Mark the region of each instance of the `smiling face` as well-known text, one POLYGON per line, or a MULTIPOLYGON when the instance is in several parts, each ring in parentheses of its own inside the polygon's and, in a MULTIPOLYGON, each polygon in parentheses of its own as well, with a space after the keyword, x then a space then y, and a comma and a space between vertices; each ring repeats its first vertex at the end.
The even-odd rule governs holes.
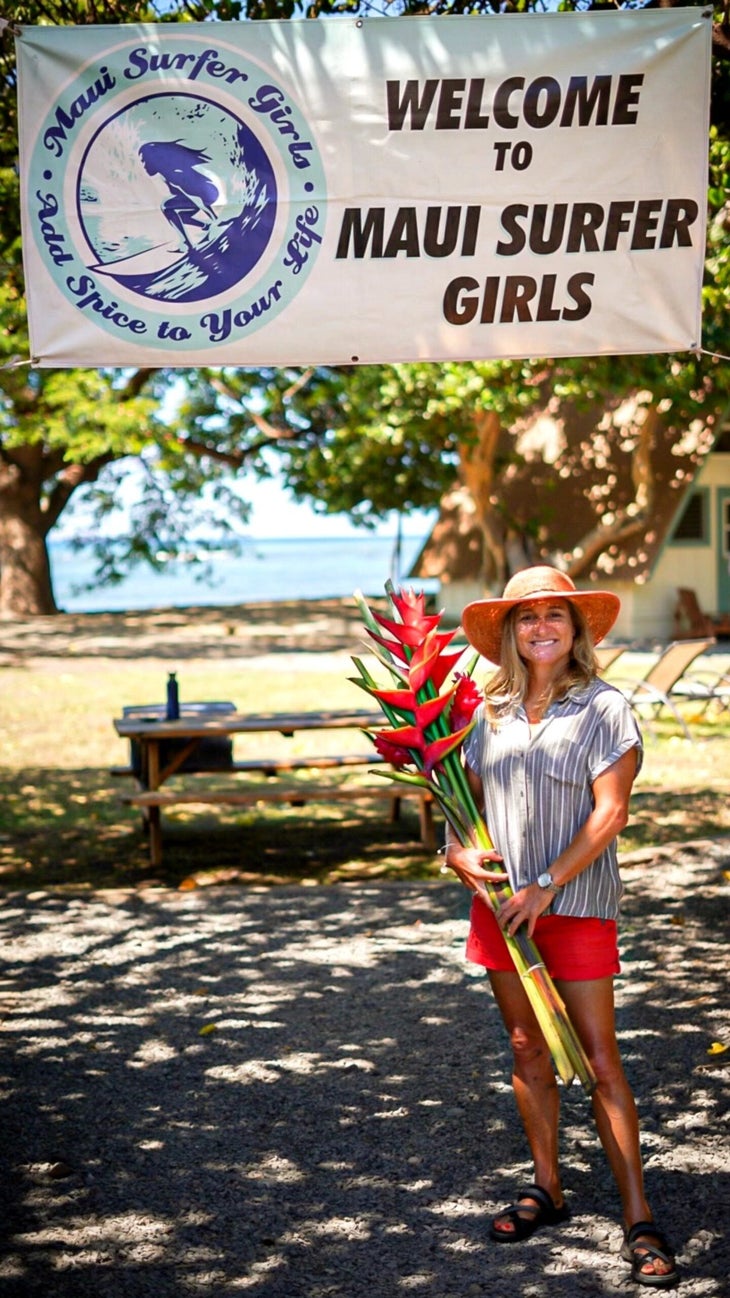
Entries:
POLYGON ((568 665, 576 632, 568 603, 564 600, 542 600, 527 602, 518 606, 513 615, 516 645, 519 655, 528 667, 546 667, 558 670, 568 665))

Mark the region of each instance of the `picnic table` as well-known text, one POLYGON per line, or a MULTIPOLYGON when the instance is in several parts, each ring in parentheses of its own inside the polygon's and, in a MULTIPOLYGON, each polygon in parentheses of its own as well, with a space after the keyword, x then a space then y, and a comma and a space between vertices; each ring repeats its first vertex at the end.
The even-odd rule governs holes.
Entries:
POLYGON ((378 765, 382 760, 372 748, 366 752, 346 752, 233 759, 232 737, 274 732, 292 738, 300 732, 362 730, 382 726, 382 714, 362 709, 329 709, 317 711, 240 713, 228 703, 204 704, 183 705, 178 719, 168 720, 163 706, 137 706, 124 709, 124 715, 113 722, 118 736, 130 742, 130 766, 112 768, 112 775, 134 777, 137 791, 122 794, 123 803, 141 808, 149 838, 150 864, 157 867, 162 859, 162 809, 183 803, 211 805, 252 805, 269 802, 301 806, 311 801, 330 802, 371 798, 388 800, 392 819, 399 815, 401 798, 409 796, 418 798, 420 842, 430 851, 435 849, 433 799, 428 790, 421 790, 379 778, 355 784, 344 781, 324 784, 308 779, 286 778, 296 771, 317 771, 378 765), (254 777, 253 782, 223 788, 211 786, 207 778, 218 772, 254 777), (168 784, 173 775, 194 774, 194 784, 168 784))

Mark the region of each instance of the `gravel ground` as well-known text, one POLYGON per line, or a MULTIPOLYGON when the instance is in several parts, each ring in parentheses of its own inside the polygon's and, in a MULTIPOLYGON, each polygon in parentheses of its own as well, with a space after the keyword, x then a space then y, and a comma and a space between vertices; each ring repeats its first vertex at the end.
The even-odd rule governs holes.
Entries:
MULTIPOLYGON (((228 1298, 460 1298, 470 1296, 550 1298, 637 1293, 619 1256, 619 1209, 582 1089, 564 1092, 564 1168, 572 1221, 512 1248, 489 1243, 486 1220, 530 1177, 526 1150, 514 1117, 506 1040, 482 975, 463 961, 467 895, 451 881, 323 888, 159 890, 91 895, 10 894, 0 912, 2 939, 0 1073, 3 1101, 2 1214, 7 1234, 0 1264, 0 1295, 54 1298, 228 1298)), ((730 1042, 725 986, 729 841, 638 855, 624 862, 627 887, 622 934, 623 973, 618 982, 620 1039, 642 1117, 648 1188, 657 1216, 680 1252, 683 1296, 722 1298, 730 1268, 726 1102, 729 1053, 707 1053, 713 1042, 730 1042)))

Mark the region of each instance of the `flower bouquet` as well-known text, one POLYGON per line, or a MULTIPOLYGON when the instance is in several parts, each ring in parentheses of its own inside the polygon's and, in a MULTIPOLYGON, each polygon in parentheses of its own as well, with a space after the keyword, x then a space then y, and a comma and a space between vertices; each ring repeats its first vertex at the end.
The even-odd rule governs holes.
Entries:
MULTIPOLYGON (((471 677, 479 655, 474 654, 465 671, 455 671, 464 651, 448 649, 457 632, 439 632, 440 616, 425 613, 425 596, 409 590, 396 591, 389 581, 385 586, 391 617, 372 611, 358 591, 355 596, 366 630, 374 643, 373 654, 390 674, 391 685, 381 689, 358 657, 352 659, 360 675, 351 680, 379 702, 389 727, 369 733, 377 751, 392 769, 376 772, 388 778, 430 791, 461 844, 490 850, 492 845, 486 825, 477 806, 460 757, 461 745, 472 727, 482 696, 471 677), (446 681, 453 672, 453 685, 446 681)), ((563 1003, 532 939, 523 927, 513 936, 503 933, 515 967, 519 973, 560 1077, 567 1086, 577 1076, 589 1094, 597 1081, 563 1003)), ((504 883, 483 885, 479 890, 485 903, 493 908, 512 894, 506 872, 504 883)))

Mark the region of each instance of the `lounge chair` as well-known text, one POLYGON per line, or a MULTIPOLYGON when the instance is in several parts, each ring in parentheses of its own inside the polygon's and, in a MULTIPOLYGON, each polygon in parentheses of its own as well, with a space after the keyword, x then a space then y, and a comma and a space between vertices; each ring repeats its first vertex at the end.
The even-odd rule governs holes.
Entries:
POLYGON ((608 669, 625 651, 625 646, 609 646, 601 645, 596 648, 595 652, 601 674, 604 674, 608 669))
POLYGON ((701 714, 709 710, 712 704, 717 704, 719 713, 730 709, 730 670, 718 673, 706 669, 695 673, 688 673, 678 682, 673 691, 674 696, 703 703, 701 714))
MULTIPOLYGON (((700 639, 684 640, 670 643, 653 663, 644 677, 635 682, 611 681, 624 695, 637 716, 650 721, 657 718, 663 709, 669 711, 681 728, 687 739, 692 739, 687 723, 680 713, 674 700, 679 694, 677 687, 691 663, 717 642, 713 636, 700 639)), ((701 699, 705 697, 698 685, 696 694, 691 688, 691 682, 687 681, 680 697, 701 699)))
POLYGON ((730 636, 730 614, 708 614, 702 611, 695 590, 688 588, 677 588, 677 601, 674 612, 673 632, 675 639, 691 639, 704 636, 730 636))

